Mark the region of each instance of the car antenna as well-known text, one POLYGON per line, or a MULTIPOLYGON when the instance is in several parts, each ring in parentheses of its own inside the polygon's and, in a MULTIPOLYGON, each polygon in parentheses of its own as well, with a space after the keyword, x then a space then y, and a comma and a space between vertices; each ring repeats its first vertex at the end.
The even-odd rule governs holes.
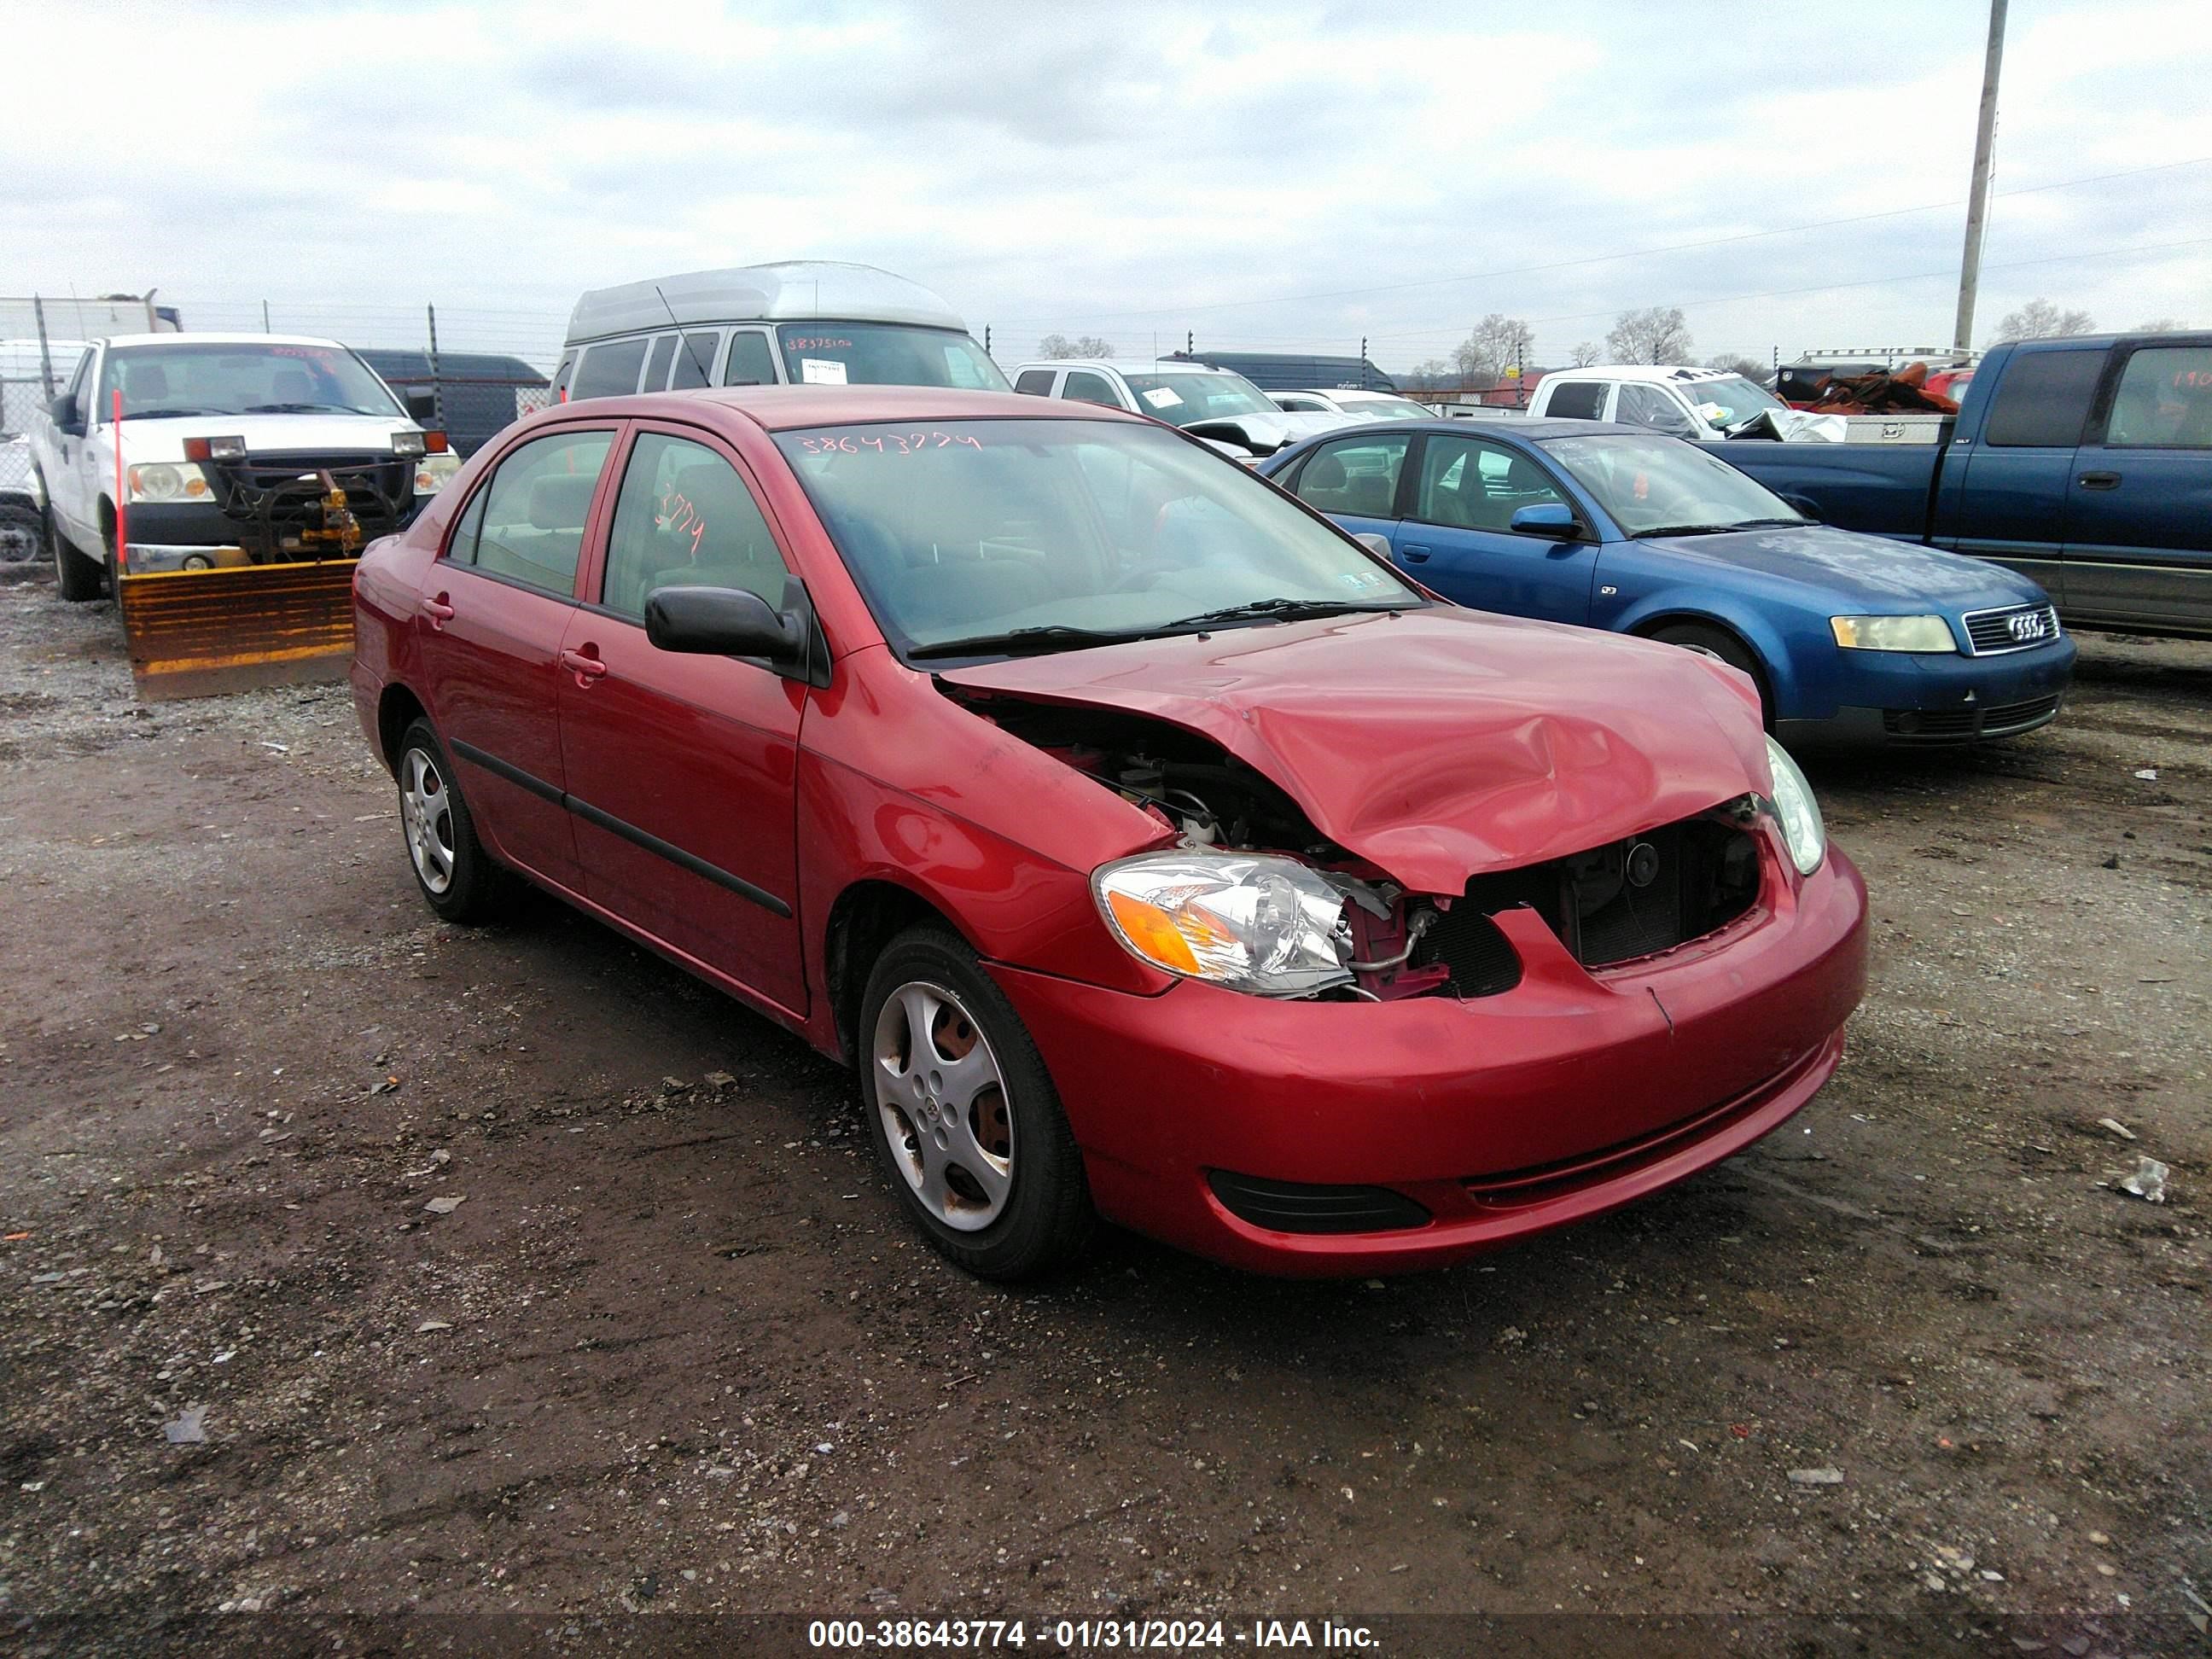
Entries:
POLYGON ((659 284, 654 283, 654 291, 668 314, 672 325, 678 330, 679 340, 686 354, 701 376, 701 386, 711 385, 711 380, 705 365, 700 362, 691 343, 690 336, 684 331, 683 327, 659 284))

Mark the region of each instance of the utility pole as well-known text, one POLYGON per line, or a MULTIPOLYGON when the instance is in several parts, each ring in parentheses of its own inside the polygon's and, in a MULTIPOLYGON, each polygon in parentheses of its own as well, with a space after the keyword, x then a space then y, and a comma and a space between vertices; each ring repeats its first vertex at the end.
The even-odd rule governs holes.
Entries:
POLYGON ((1984 236, 2008 0, 1990 0, 1990 21, 1968 211, 1966 226, 1958 304, 1954 334, 1954 347, 1961 352, 1970 349, 1984 236))
POLYGON ((271 332, 269 301, 264 299, 261 303, 263 316, 264 335, 271 332))

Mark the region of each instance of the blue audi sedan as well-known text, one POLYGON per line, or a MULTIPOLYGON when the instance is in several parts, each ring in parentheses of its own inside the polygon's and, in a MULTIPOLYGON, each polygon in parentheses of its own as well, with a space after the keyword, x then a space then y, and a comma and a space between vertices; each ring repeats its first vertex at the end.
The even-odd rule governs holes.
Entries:
POLYGON ((1823 526, 1707 450, 1642 428, 1581 420, 1395 422, 1322 434, 1266 459, 1257 470, 1353 533, 1387 540, 1392 562, 1435 592, 1468 607, 1641 635, 1711 653, 1753 677, 1776 738, 1792 747, 1854 744, 1939 745, 2021 735, 2056 718, 2077 655, 2045 592, 2033 580, 1984 560, 1823 526))

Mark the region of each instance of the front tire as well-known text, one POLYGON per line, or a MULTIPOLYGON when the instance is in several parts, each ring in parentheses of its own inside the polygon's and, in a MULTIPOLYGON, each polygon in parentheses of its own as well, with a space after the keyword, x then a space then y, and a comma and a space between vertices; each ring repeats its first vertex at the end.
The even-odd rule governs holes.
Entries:
POLYGON ((1080 1157, 1043 1061, 1016 1012, 963 941, 939 927, 921 926, 896 937, 874 965, 862 1000, 858 1040, 863 1115, 901 1202, 938 1250, 981 1279, 1017 1280, 1037 1277, 1068 1261, 1087 1237, 1095 1221, 1080 1157))
POLYGON ((488 919, 495 910, 501 873, 483 849, 443 750, 428 720, 416 719, 404 733, 397 766, 401 824, 414 874, 425 902, 441 919, 460 924, 473 924, 488 919))
POLYGON ((82 603, 100 598, 103 590, 104 576, 100 565, 80 553, 70 542, 50 503, 43 510, 43 526, 47 551, 54 567, 59 596, 68 602, 82 603))

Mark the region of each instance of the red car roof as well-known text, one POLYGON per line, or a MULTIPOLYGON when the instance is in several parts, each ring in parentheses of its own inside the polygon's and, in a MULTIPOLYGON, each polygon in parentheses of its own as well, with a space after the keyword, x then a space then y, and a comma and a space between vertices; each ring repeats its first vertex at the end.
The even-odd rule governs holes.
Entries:
POLYGON ((851 386, 785 385, 771 386, 725 387, 588 399, 593 411, 628 417, 697 416, 700 404, 706 403, 738 412, 767 430, 883 422, 1000 418, 1138 419, 1133 416, 1099 405, 1017 393, 902 386, 851 386))

